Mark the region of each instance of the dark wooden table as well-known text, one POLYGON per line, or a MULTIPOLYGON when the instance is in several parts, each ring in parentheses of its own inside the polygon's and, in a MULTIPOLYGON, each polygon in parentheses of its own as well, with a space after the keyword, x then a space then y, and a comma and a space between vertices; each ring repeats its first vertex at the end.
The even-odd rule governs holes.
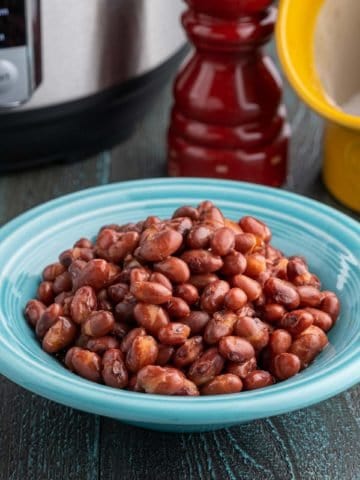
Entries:
MULTIPOLYGON (((356 387, 319 405, 296 412, 212 433, 194 434, 176 434, 156 433, 135 428, 107 419, 73 410, 31 394, 0 376, 0 480, 118 480, 153 479, 288 480, 293 479, 316 480, 360 480, 360 386, 356 387)), ((31 207, 58 196, 84 188, 129 179, 162 176, 165 172, 165 148, 164 141, 170 102, 170 84, 158 99, 153 109, 139 126, 136 135, 126 143, 111 152, 74 164, 60 164, 0 177, 0 225, 31 207)), ((286 188, 318 199, 356 217, 330 197, 322 185, 319 176, 321 154, 322 124, 295 96, 287 86, 285 96, 293 128, 291 170, 286 188)))

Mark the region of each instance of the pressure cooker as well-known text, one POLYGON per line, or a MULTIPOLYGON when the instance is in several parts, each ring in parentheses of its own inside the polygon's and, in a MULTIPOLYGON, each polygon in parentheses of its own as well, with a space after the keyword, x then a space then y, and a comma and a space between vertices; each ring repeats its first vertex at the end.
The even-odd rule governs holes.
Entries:
POLYGON ((183 9, 182 0, 0 0, 0 170, 5 171, 52 160, 77 158, 95 153, 118 143, 129 136, 183 56, 186 49, 184 35, 180 22, 180 14, 183 9))

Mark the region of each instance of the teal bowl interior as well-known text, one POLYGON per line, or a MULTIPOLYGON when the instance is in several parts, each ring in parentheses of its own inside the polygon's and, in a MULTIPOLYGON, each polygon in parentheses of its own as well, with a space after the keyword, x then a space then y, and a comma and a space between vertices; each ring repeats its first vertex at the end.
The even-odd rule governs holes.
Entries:
POLYGON ((23 387, 60 403, 86 411, 111 417, 148 428, 172 431, 210 430, 286 412, 307 406, 334 395, 358 382, 360 377, 360 268, 360 228, 358 223, 330 208, 305 198, 282 191, 249 184, 223 181, 188 179, 160 179, 122 183, 88 190, 60 198, 29 211, 11 222, 0 230, 0 372, 23 387), (174 209, 183 204, 196 204, 205 199, 212 199, 229 218, 236 220, 244 214, 254 215, 268 223, 273 232, 273 244, 289 255, 298 254, 305 255, 313 272, 321 278, 324 288, 336 291, 342 302, 341 316, 330 334, 330 344, 310 367, 293 378, 265 389, 232 395, 194 398, 156 396, 117 390, 89 382, 69 372, 54 359, 43 351, 23 317, 22 311, 28 299, 34 296, 43 266, 56 260, 58 253, 69 247, 81 236, 94 236, 102 225, 115 222, 122 223, 140 220, 149 215, 169 216, 174 209))

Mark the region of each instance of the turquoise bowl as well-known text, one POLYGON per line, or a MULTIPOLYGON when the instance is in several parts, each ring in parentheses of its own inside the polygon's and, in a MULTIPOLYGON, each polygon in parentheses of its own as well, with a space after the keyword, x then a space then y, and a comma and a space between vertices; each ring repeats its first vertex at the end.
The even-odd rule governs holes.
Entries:
POLYGON ((31 391, 62 404, 150 429, 179 432, 213 430, 302 408, 330 397, 356 384, 360 378, 360 226, 357 222, 326 206, 306 198, 283 191, 250 184, 215 180, 183 179, 156 179, 115 184, 83 191, 57 199, 31 210, 12 221, 0 230, 0 372, 14 382, 31 391), (34 296, 42 267, 56 260, 59 252, 69 247, 81 236, 94 236, 101 225, 117 222, 121 223, 140 220, 149 215, 169 216, 174 209, 183 204, 196 204, 205 199, 212 199, 229 218, 236 219, 245 214, 254 215, 268 223, 273 232, 273 243, 288 255, 299 254, 307 256, 311 269, 322 279, 324 288, 336 291, 342 302, 341 316, 330 334, 330 344, 316 359, 310 367, 293 378, 265 389, 230 395, 194 398, 148 395, 118 390, 89 382, 69 372, 54 359, 43 351, 23 317, 23 309, 28 299, 34 296))

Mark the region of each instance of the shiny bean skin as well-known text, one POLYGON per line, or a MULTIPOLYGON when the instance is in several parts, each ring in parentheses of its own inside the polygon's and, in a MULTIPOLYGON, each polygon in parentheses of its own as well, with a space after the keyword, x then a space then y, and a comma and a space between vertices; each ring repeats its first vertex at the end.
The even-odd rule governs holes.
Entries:
POLYGON ((255 351, 251 343, 244 339, 239 337, 233 336, 225 336, 220 339, 219 344, 219 351, 222 356, 228 360, 232 362, 236 362, 241 363, 251 359, 255 356, 255 351))
POLYGON ((208 313, 213 313, 221 309, 226 295, 229 291, 230 287, 228 283, 222 280, 218 280, 206 286, 201 296, 201 308, 208 313))
POLYGON ((210 395, 227 394, 238 393, 242 390, 243 386, 241 379, 237 376, 230 373, 219 375, 212 380, 201 388, 201 395, 210 395))
POLYGON ((274 379, 270 373, 266 371, 262 370, 254 370, 247 375, 243 380, 243 385, 246 390, 252 390, 266 387, 270 386, 274 383, 274 379))
POLYGON ((93 288, 89 286, 85 286, 80 288, 76 291, 74 296, 71 302, 70 307, 71 316, 74 321, 79 324, 83 323, 88 317, 92 311, 96 310, 97 304, 97 299, 96 294, 93 288))
POLYGON ((328 341, 327 337, 322 330, 315 326, 311 326, 303 332, 301 334, 292 344, 289 350, 289 352, 299 357, 301 364, 301 368, 306 368, 313 360, 323 349, 327 345, 328 341))
POLYGON ((230 228, 224 227, 215 231, 211 238, 210 245, 212 252, 216 255, 224 256, 228 255, 235 245, 235 234, 230 228))
POLYGON ((181 259, 186 263, 190 269, 192 273, 197 274, 203 274, 212 273, 218 270, 223 266, 223 262, 220 256, 215 255, 210 252, 206 250, 198 249, 193 250, 189 250, 185 252, 181 255, 181 259))
POLYGON ((164 366, 170 362, 175 350, 175 348, 171 346, 168 345, 158 344, 158 354, 156 359, 155 364, 160 366, 164 366))
POLYGON ((128 383, 128 375, 123 358, 123 354, 119 349, 115 348, 111 348, 106 351, 102 359, 102 377, 105 384, 111 387, 121 389, 126 387, 128 383))
POLYGON ((39 338, 43 338, 48 330, 55 324, 59 317, 63 315, 63 309, 61 305, 55 304, 51 304, 43 313, 38 321, 37 321, 35 330, 36 334, 39 338))
POLYGON ((199 225, 193 227, 190 231, 186 239, 187 245, 190 249, 201 249, 210 247, 210 242, 212 231, 210 228, 203 225, 199 225))
POLYGON ((147 281, 139 281, 131 284, 130 290, 131 292, 139 302, 141 302, 158 305, 159 304, 163 304, 169 301, 172 296, 172 292, 161 284, 147 281))
POLYGON ((149 365, 142 368, 137 375, 137 387, 140 388, 147 393, 157 394, 172 395, 181 390, 184 385, 185 378, 181 371, 174 368, 149 365))
POLYGON ((224 307, 229 310, 236 311, 240 309, 246 305, 247 301, 247 297, 245 293, 242 289, 238 288, 235 287, 230 289, 225 296, 224 301, 224 307))
POLYGON ((77 334, 77 327, 69 318, 65 317, 58 317, 56 323, 49 328, 44 337, 42 342, 42 346, 45 351, 49 353, 54 353, 58 352, 62 350, 69 345, 73 343, 77 334))
POLYGON ((114 317, 111 312, 105 311, 93 311, 89 316, 86 321, 82 325, 82 332, 86 335, 93 337, 102 337, 106 335, 112 331, 115 322, 114 317))
POLYGON ((246 258, 246 264, 245 275, 250 277, 251 278, 256 279, 267 269, 266 260, 264 256, 258 253, 252 253, 254 254, 247 255, 246 258))
POLYGON ((187 379, 184 379, 181 388, 174 393, 174 395, 181 396, 199 396, 200 394, 198 389, 196 385, 191 381, 187 379))
POLYGON ((120 350, 124 353, 127 353, 131 346, 134 340, 139 336, 145 336, 146 332, 144 328, 140 327, 133 329, 126 334, 122 341, 120 346, 120 350))
POLYGON ((316 288, 312 286, 299 286, 298 288, 297 286, 297 291, 300 297, 300 306, 303 307, 313 307, 315 308, 319 306, 321 301, 321 292, 316 288))
POLYGON ((186 236, 191 229, 193 225, 193 223, 191 219, 187 217, 177 217, 177 218, 170 220, 165 221, 165 224, 179 233, 184 236, 186 236))
POLYGON ((53 283, 53 291, 55 295, 57 295, 62 292, 66 292, 71 290, 72 288, 72 280, 71 276, 69 272, 65 271, 56 277, 53 283))
POLYGON ((229 362, 227 365, 227 372, 236 375, 242 379, 246 377, 249 373, 257 369, 257 362, 255 357, 252 357, 252 358, 244 362, 238 363, 240 362, 229 362))
POLYGON ((211 228, 216 229, 223 227, 224 227, 225 221, 224 217, 220 210, 217 207, 213 206, 211 208, 207 209, 204 210, 200 212, 200 221, 205 224, 210 226, 211 228))
POLYGON ((137 336, 132 343, 126 355, 126 366, 130 372, 135 373, 145 366, 155 363, 158 355, 158 348, 156 340, 151 336, 145 335, 147 336, 137 336))
POLYGON ((323 296, 320 307, 319 308, 324 312, 328 314, 332 319, 334 323, 335 323, 339 315, 340 309, 340 302, 338 298, 335 293, 327 291, 323 291, 325 292, 322 292, 323 296))
POLYGON ((282 353, 277 355, 276 355, 273 361, 273 372, 275 377, 279 380, 285 380, 295 375, 300 371, 301 367, 301 363, 299 357, 291 353, 282 353))
POLYGON ((42 282, 41 282, 38 288, 36 296, 39 301, 40 301, 47 306, 51 305, 53 303, 55 295, 53 289, 53 283, 48 281, 44 281, 42 282))
POLYGON ((243 231, 247 233, 251 233, 260 238, 266 243, 270 242, 271 238, 271 232, 267 225, 261 221, 253 217, 249 216, 245 216, 239 220, 239 224, 243 231))
POLYGON ((176 257, 169 257, 161 262, 155 263, 153 267, 155 271, 161 273, 167 277, 171 282, 176 283, 184 283, 188 281, 190 277, 190 271, 188 265, 182 260, 176 257))
POLYGON ((115 321, 111 334, 118 338, 118 339, 122 340, 129 331, 130 330, 130 326, 127 324, 123 322, 121 322, 115 321))
POLYGON ((179 368, 183 368, 187 366, 192 364, 199 356, 202 352, 204 347, 202 337, 200 336, 194 336, 183 343, 176 351, 173 358, 174 365, 179 368))
POLYGON ((262 288, 260 284, 255 280, 248 277, 244 275, 239 274, 232 277, 231 283, 233 287, 241 288, 247 296, 249 303, 259 298, 262 293, 262 288))
POLYGON ((210 315, 208 313, 201 311, 191 311, 189 315, 178 320, 183 324, 188 325, 191 331, 191 335, 194 335, 202 333, 210 319, 210 315))
POLYGON ((312 286, 319 289, 321 288, 321 283, 319 279, 316 275, 315 275, 308 272, 301 275, 296 276, 293 281, 293 284, 297 286, 312 286))
POLYGON ((101 379, 101 357, 95 353, 78 347, 72 347, 67 353, 65 358, 65 362, 68 368, 88 380, 95 382, 99 382, 101 379))
POLYGON ((224 221, 224 225, 229 229, 236 235, 244 233, 243 232, 243 231, 239 224, 236 222, 227 218, 225 218, 224 221))
POLYGON ((118 339, 112 336, 107 335, 102 337, 94 338, 90 338, 85 342, 84 347, 85 348, 100 355, 104 354, 107 350, 112 349, 117 349, 120 347, 120 343, 118 339))
POLYGON ((296 310, 286 313, 282 318, 279 323, 280 327, 285 329, 293 336, 298 336, 301 332, 305 330, 312 325, 314 321, 314 317, 308 310, 296 310))
POLYGON ((85 248, 89 249, 93 248, 93 244, 89 239, 85 238, 80 238, 79 240, 75 242, 74 247, 74 248, 78 247, 79 248, 85 248))
POLYGON ((190 308, 186 302, 182 299, 177 297, 172 297, 166 305, 166 308, 169 315, 173 318, 180 318, 188 316, 190 313, 190 308))
POLYGON ((215 274, 200 274, 196 275, 192 275, 190 278, 190 283, 194 286, 199 290, 203 290, 207 285, 215 281, 219 280, 219 277, 215 274))
POLYGON ((65 268, 61 263, 57 262, 49 265, 43 270, 42 275, 44 281, 48 281, 53 282, 56 278, 59 275, 65 272, 65 268))
POLYGON ((256 312, 254 308, 250 305, 252 304, 247 303, 247 304, 238 310, 236 312, 237 316, 240 317, 247 316, 251 317, 255 317, 256 316, 256 312))
POLYGON ((288 279, 292 282, 297 276, 308 273, 308 269, 307 265, 305 261, 302 257, 298 257, 296 256, 294 257, 290 257, 287 266, 287 275, 288 279))
POLYGON ((172 218, 184 217, 188 217, 195 221, 198 220, 200 215, 198 210, 196 208, 189 206, 184 206, 180 207, 173 213, 172 218))
POLYGON ((164 275, 163 274, 158 272, 155 272, 151 274, 150 279, 151 282, 158 283, 162 285, 168 289, 169 291, 173 292, 173 286, 169 279, 164 275))
POLYGON ((125 296, 123 301, 117 304, 115 308, 114 314, 117 321, 122 322, 128 323, 132 323, 134 318, 134 310, 138 300, 134 297, 129 291, 125 296))
POLYGON ((109 286, 107 290, 109 298, 116 304, 124 300, 124 298, 126 294, 129 290, 129 286, 127 284, 123 283, 119 283, 109 286))
POLYGON ((100 259, 94 259, 87 263, 85 267, 79 272, 78 276, 75 280, 75 282, 73 278, 73 286, 75 290, 83 286, 90 286, 96 290, 100 290, 101 288, 105 287, 109 280, 110 270, 110 264, 104 260, 100 259))
POLYGON ((251 317, 242 317, 237 320, 234 329, 234 334, 245 339, 250 342, 254 349, 258 351, 264 348, 268 344, 269 340, 269 331, 265 324, 261 320, 257 318, 251 317))
POLYGON ((321 329, 326 332, 331 329, 333 325, 333 321, 330 315, 327 313, 319 309, 313 308, 306 308, 306 311, 310 313, 313 317, 313 324, 321 329))
POLYGON ((193 285, 189 283, 184 283, 179 285, 178 284, 175 288, 174 293, 175 296, 183 299, 190 306, 196 303, 199 299, 199 293, 196 287, 193 285))
POLYGON ((266 321, 272 324, 275 323, 279 322, 286 312, 285 308, 281 305, 277 304, 267 304, 262 307, 262 318, 266 321))
POLYGON ((268 345, 270 350, 274 355, 287 352, 289 350, 292 343, 292 338, 289 332, 283 329, 277 329, 270 334, 269 343, 268 345))
POLYGON ((130 284, 132 284, 136 282, 145 282, 149 280, 150 274, 145 268, 132 268, 130 272, 130 284))
POLYGON ((300 298, 298 293, 295 287, 290 283, 286 281, 276 278, 272 277, 265 284, 264 289, 264 293, 271 298, 274 302, 282 305, 290 309, 294 309, 298 307, 300 303, 300 298))
POLYGON ((138 233, 133 231, 117 233, 109 229, 105 229, 99 234, 96 245, 96 252, 99 257, 111 262, 118 263, 128 255, 133 253, 138 246, 140 237, 138 233))
POLYGON ((214 344, 218 342, 222 337, 228 336, 232 334, 234 326, 237 320, 237 315, 232 312, 226 311, 216 312, 212 317, 207 324, 205 328, 204 335, 204 340, 209 344, 214 344))
POLYGON ((223 266, 221 269, 221 273, 226 276, 231 276, 241 274, 245 271, 247 264, 245 256, 239 252, 233 251, 223 258, 223 266))
POLYGON ((168 324, 169 324, 169 317, 166 311, 161 307, 157 305, 142 303, 137 303, 134 309, 134 316, 139 325, 143 326, 150 334, 157 335, 160 329, 168 324))
POLYGON ((43 313, 45 312, 46 308, 45 304, 44 304, 38 300, 34 299, 31 299, 27 304, 24 311, 25 316, 32 327, 36 327, 37 322, 39 321, 43 313))
POLYGON ((159 330, 158 335, 159 340, 162 344, 169 345, 180 345, 184 343, 190 334, 190 327, 184 324, 177 322, 172 322, 163 327, 159 330))
POLYGON ((155 231, 150 235, 147 238, 144 242, 140 242, 139 253, 140 257, 147 261, 154 262, 158 262, 163 260, 177 251, 181 246, 183 239, 182 235, 178 232, 169 228, 159 231, 155 231))
POLYGON ((205 384, 212 380, 215 377, 220 374, 224 366, 224 360, 216 348, 211 348, 203 353, 191 366, 188 373, 188 378, 192 381, 198 386, 205 384))
POLYGON ((243 254, 245 254, 253 252, 256 247, 259 246, 259 239, 254 235, 250 233, 244 233, 236 235, 235 240, 235 250, 243 254))

